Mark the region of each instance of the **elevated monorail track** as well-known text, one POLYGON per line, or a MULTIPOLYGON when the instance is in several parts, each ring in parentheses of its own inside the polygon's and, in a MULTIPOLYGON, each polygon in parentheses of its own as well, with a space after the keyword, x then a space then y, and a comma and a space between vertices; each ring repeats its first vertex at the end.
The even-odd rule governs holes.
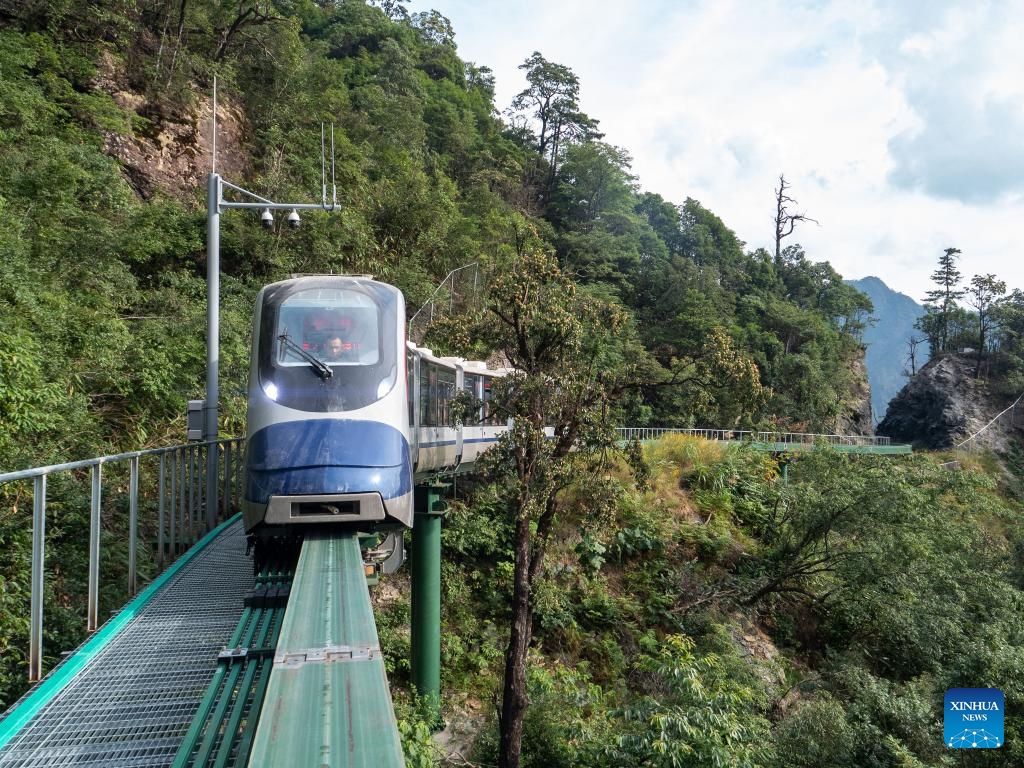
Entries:
POLYGON ((368 590, 357 533, 313 533, 305 537, 274 657, 266 698, 255 734, 249 765, 262 767, 315 766, 338 768, 400 768, 404 761, 368 590))
POLYGON ((159 582, 142 594, 22 700, 0 722, 0 767, 7 768, 34 766, 261 766, 300 766, 400 768, 404 761, 370 601, 358 533, 312 533, 305 538, 293 575, 289 564, 273 563, 254 579, 240 522, 236 518, 212 533, 159 582))

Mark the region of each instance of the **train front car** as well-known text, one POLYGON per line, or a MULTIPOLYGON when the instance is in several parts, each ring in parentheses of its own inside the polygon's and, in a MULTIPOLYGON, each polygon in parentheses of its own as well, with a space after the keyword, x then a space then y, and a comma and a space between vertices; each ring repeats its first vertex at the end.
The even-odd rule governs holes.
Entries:
POLYGON ((407 418, 407 383, 405 374, 404 299, 399 289, 367 278, 323 276, 297 278, 265 286, 258 295, 255 311, 248 408, 248 443, 244 520, 247 531, 277 534, 298 525, 341 524, 366 530, 384 525, 412 525, 412 476, 407 418))

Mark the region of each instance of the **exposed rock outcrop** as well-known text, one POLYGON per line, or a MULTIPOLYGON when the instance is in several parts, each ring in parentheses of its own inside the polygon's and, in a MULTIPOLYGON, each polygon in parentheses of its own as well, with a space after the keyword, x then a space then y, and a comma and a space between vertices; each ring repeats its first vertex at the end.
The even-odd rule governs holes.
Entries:
MULTIPOLYGON (((213 167, 212 100, 208 94, 196 94, 191 104, 173 113, 126 86, 127 79, 119 64, 110 56, 101 57, 95 83, 96 87, 109 93, 114 102, 131 118, 131 133, 104 131, 104 152, 120 162, 126 177, 141 199, 149 200, 158 191, 173 197, 197 197, 205 192, 207 175, 213 167)), ((226 177, 238 179, 246 176, 248 163, 244 148, 244 138, 248 131, 242 112, 222 94, 217 109, 217 171, 226 177)))
MULTIPOLYGON (((890 403, 885 417, 876 428, 877 434, 891 437, 895 442, 910 443, 925 449, 948 449, 977 433, 1013 402, 993 395, 987 381, 974 379, 974 359, 956 354, 946 354, 932 360, 915 375, 890 403)), ((1017 430, 1011 418, 999 420, 972 441, 972 447, 982 447, 1001 452, 1017 430)))
POLYGON ((853 376, 853 384, 843 404, 843 408, 838 417, 835 432, 844 435, 867 435, 872 434, 873 423, 871 397, 871 391, 865 359, 863 354, 853 361, 851 365, 851 372, 853 376))

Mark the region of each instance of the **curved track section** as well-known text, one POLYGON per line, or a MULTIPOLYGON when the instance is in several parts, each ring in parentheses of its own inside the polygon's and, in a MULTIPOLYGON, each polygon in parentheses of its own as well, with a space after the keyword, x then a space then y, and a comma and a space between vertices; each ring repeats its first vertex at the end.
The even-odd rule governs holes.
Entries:
POLYGON ((169 766, 218 665, 218 654, 229 641, 243 611, 244 598, 253 587, 252 560, 245 556, 245 537, 240 520, 236 519, 202 541, 175 571, 123 610, 134 615, 121 627, 117 616, 0 720, 0 731, 13 732, 0 752, 0 767, 11 768, 26 766, 101 766, 105 768, 143 766, 169 766), (63 675, 68 678, 59 687, 53 683, 63 675), (40 692, 46 693, 45 703, 40 704, 40 692), (67 669, 78 670, 68 677, 67 669))

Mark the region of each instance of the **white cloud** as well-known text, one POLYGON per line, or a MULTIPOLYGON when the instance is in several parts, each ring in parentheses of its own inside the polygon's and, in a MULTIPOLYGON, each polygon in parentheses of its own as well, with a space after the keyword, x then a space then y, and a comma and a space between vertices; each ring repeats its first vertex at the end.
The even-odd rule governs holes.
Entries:
POLYGON ((823 0, 819 2, 711 0, 632 3, 568 0, 559 3, 446 0, 414 2, 414 11, 433 6, 452 19, 461 56, 495 70, 500 109, 526 84, 517 68, 534 50, 573 69, 580 78, 582 109, 600 121, 608 141, 630 151, 641 186, 677 203, 693 196, 721 217, 752 248, 771 244, 772 194, 783 172, 802 208, 822 224, 801 227, 790 241, 802 243, 811 259, 828 260, 846 277, 874 274, 916 299, 923 296, 938 258, 946 247, 960 247, 964 275, 993 272, 1015 287, 1024 287, 1024 261, 1014 258, 1015 230, 1024 213, 1024 58, 1024 7, 1008 3, 823 0))
POLYGON ((1019 197, 1024 190, 1024 147, 1019 138, 1024 130, 1024 85, 1019 80, 1024 54, 1020 46, 1021 19, 1006 15, 1007 6, 980 5, 947 9, 934 25, 905 38, 891 64, 904 84, 908 99, 919 119, 916 126, 893 137, 889 147, 896 161, 891 180, 898 188, 922 190, 937 197, 962 200, 971 203, 988 204, 1006 197, 1019 197))

